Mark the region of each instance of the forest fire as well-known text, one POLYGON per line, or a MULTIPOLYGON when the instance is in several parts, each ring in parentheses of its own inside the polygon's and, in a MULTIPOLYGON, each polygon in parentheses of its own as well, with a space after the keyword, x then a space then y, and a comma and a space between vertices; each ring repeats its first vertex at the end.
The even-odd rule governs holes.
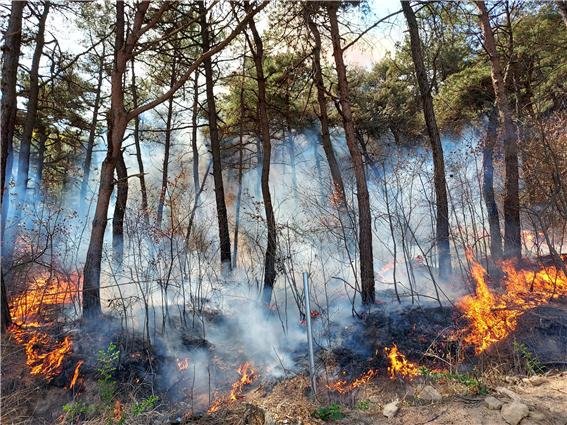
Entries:
POLYGON ((459 307, 470 322, 464 341, 469 344, 474 345, 478 355, 487 349, 493 344, 506 338, 516 327, 519 317, 526 311, 546 303, 563 295, 567 295, 567 277, 564 272, 552 266, 542 267, 537 270, 523 270, 516 268, 512 262, 508 261, 503 262, 501 266, 505 276, 502 281, 503 293, 499 294, 490 290, 487 283, 485 270, 473 257, 469 250, 467 257, 471 265, 471 274, 476 286, 476 294, 464 297, 459 303, 459 307))
POLYGON ((388 372, 392 380, 398 377, 412 378, 420 375, 419 367, 415 364, 409 361, 404 354, 400 352, 394 343, 391 348, 385 348, 385 352, 388 358, 389 362, 388 372))
POLYGON ((222 405, 226 402, 234 402, 240 398, 245 386, 251 384, 257 377, 256 371, 252 367, 252 365, 248 362, 244 362, 246 363, 241 364, 237 371, 240 376, 240 378, 232 384, 231 390, 230 394, 226 397, 222 397, 214 401, 209 407, 208 412, 210 414, 218 411, 222 405))
POLYGON ((177 358, 176 360, 177 368, 179 371, 183 371, 188 369, 189 365, 189 359, 187 358, 177 358))
MULTIPOLYGON (((18 343, 24 346, 26 357, 26 362, 32 375, 42 375, 47 381, 61 374, 63 360, 72 351, 73 345, 71 338, 67 336, 59 342, 49 334, 41 330, 41 326, 49 326, 51 323, 43 318, 42 313, 47 313, 50 307, 63 306, 72 302, 72 297, 78 290, 77 279, 66 280, 47 275, 35 279, 30 288, 22 294, 13 298, 10 304, 13 323, 10 329, 11 334, 18 343)), ((78 378, 79 363, 74 371, 78 378)), ((77 381, 74 375, 71 386, 77 381)))
POLYGON ((81 361, 78 361, 74 371, 73 376, 69 385, 69 389, 73 389, 75 386, 80 375, 80 369, 83 364, 84 364, 84 360, 79 360, 81 361))
POLYGON ((327 385, 328 389, 342 395, 349 393, 358 388, 366 384, 378 374, 377 370, 371 369, 366 372, 350 382, 346 380, 338 380, 332 383, 327 385))

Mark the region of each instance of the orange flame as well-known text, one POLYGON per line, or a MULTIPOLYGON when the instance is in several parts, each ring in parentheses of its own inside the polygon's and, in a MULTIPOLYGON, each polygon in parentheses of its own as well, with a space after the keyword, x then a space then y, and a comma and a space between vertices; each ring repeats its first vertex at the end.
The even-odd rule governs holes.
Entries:
POLYGON ((73 389, 76 384, 79 377, 79 374, 81 366, 84 364, 84 360, 79 360, 81 361, 78 361, 76 366, 74 372, 72 379, 69 386, 69 389, 73 389))
POLYGON ((188 369, 189 365, 189 359, 187 358, 176 358, 177 368, 179 371, 183 371, 188 369))
POLYGON ((343 395, 353 391, 361 386, 366 384, 377 375, 377 370, 371 369, 366 372, 354 380, 350 382, 346 380, 338 380, 332 383, 327 385, 327 388, 340 394, 343 395))
POLYGON ((121 420, 123 416, 124 408, 120 400, 116 400, 114 404, 113 412, 113 416, 115 420, 119 421, 121 420))
POLYGON ((483 352, 493 344, 504 339, 516 328, 518 319, 525 311, 546 303, 551 300, 567 294, 567 277, 564 272, 552 266, 542 267, 538 271, 516 269, 511 261, 502 262, 501 267, 505 274, 503 281, 504 292, 502 294, 494 293, 489 289, 485 278, 486 272, 484 268, 474 260, 471 250, 467 250, 467 257, 471 265, 471 274, 476 286, 476 295, 465 296, 459 301, 458 305, 470 323, 467 334, 464 339, 466 343, 474 345, 477 354, 483 352))
POLYGON ((256 371, 254 370, 249 362, 244 362, 246 363, 241 364, 237 371, 240 376, 240 378, 232 384, 231 392, 226 398, 224 397, 219 398, 212 403, 209 407, 208 412, 210 414, 215 412, 219 410, 223 403, 228 402, 233 402, 239 399, 241 396, 245 386, 250 384, 257 378, 256 371))
POLYGON ((389 360, 390 365, 387 369, 391 379, 395 379, 396 376, 410 378, 420 375, 419 367, 414 363, 410 362, 403 353, 400 352, 394 343, 391 348, 385 348, 385 352, 389 360))
POLYGON ((252 383, 256 377, 256 373, 249 362, 244 362, 238 369, 238 374, 240 375, 240 379, 233 383, 231 391, 229 396, 229 400, 236 401, 240 397, 243 390, 244 386, 248 385, 252 383))
POLYGON ((49 380, 60 374, 65 356, 72 351, 73 346, 71 338, 67 336, 61 341, 57 341, 47 333, 42 331, 41 327, 47 324, 42 317, 42 310, 46 310, 50 307, 69 304, 72 300, 72 294, 78 291, 78 279, 74 278, 70 280, 60 280, 48 274, 35 279, 30 289, 24 293, 14 297, 9 304, 13 322, 10 331, 16 342, 24 346, 26 357, 26 363, 30 368, 31 375, 40 375, 49 380))

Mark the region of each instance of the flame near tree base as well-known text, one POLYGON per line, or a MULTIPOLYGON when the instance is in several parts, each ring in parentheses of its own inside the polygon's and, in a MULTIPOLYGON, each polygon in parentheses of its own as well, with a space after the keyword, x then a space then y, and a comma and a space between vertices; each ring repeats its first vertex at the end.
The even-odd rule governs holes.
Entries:
POLYGON ((469 327, 465 331, 464 342, 475 346, 476 353, 480 354, 497 342, 502 341, 516 329, 519 317, 527 311, 562 296, 567 295, 567 277, 563 270, 550 266, 541 268, 537 270, 523 270, 516 268, 512 261, 505 261, 501 263, 501 268, 505 275, 502 280, 503 293, 497 293, 490 290, 487 283, 486 270, 474 259, 470 249, 466 254, 471 266, 471 274, 476 286, 476 294, 464 297, 458 302, 458 306, 470 322, 469 327))
MULTIPOLYGON (((30 369, 30 374, 40 376, 49 381, 61 373, 64 360, 73 351, 73 342, 70 336, 65 336, 61 341, 56 339, 45 329, 51 327, 53 323, 44 319, 45 314, 49 313, 49 309, 62 307, 71 303, 73 298, 79 291, 78 278, 64 279, 46 273, 37 277, 25 292, 13 298, 10 303, 10 307, 13 323, 10 328, 10 332, 16 342, 24 347, 27 365, 30 369)), ((72 388, 76 383, 79 373, 79 369, 84 361, 80 361, 75 368, 75 372, 69 387, 72 388)))

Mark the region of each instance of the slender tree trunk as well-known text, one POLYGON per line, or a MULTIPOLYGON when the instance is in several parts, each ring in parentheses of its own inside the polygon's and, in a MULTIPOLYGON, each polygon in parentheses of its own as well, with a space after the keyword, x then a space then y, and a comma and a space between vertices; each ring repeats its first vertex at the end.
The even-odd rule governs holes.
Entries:
POLYGON ((347 145, 352 159, 357 189, 357 195, 359 227, 359 247, 361 282, 362 288, 361 292, 363 304, 373 304, 375 300, 375 288, 373 262, 372 234, 370 204, 364 165, 360 147, 357 142, 349 97, 348 83, 341 45, 341 38, 338 23, 337 14, 339 2, 327 2, 326 6, 330 22, 331 38, 333 49, 333 53, 338 80, 339 100, 347 145))
POLYGON ((483 148, 483 195, 486 207, 489 222, 491 255, 493 260, 499 260, 502 256, 502 241, 498 208, 495 200, 494 187, 494 173, 493 154, 497 136, 498 118, 496 111, 491 111, 489 115, 487 132, 483 148))
MULTIPOLYGON (((238 244, 240 223, 241 217, 240 218, 241 209, 243 172, 244 164, 243 165, 244 147, 243 141, 244 133, 244 84, 242 80, 240 88, 240 95, 239 100, 240 104, 239 129, 239 154, 238 185, 237 196, 235 208, 235 223, 233 243, 233 250, 232 254, 233 256, 232 265, 233 269, 237 267, 238 259, 238 244)), ((244 76, 246 61, 246 50, 243 56, 242 73, 244 76)))
POLYGON ((476 4, 480 12, 480 24, 484 38, 484 46, 490 58, 492 69, 492 81, 496 99, 496 104, 498 108, 500 125, 500 136, 503 141, 506 173, 505 180, 504 221, 504 258, 521 258, 521 226, 520 217, 518 149, 512 114, 499 55, 497 51, 495 39, 490 22, 490 18, 484 1, 477 1, 476 4))
POLYGON ((122 150, 116 159, 115 167, 117 180, 116 182, 117 192, 112 222, 113 226, 112 230, 113 234, 112 244, 113 246, 113 260, 118 269, 122 267, 124 252, 124 219, 126 210, 128 195, 128 179, 127 168, 124 159, 124 153, 122 150))
MULTIPOLYGON (((5 43, 3 48, 1 90, 2 94, 1 101, 0 126, 1 142, 1 199, 2 203, 1 210, 1 249, 4 254, 5 242, 5 229, 8 212, 9 196, 7 192, 6 181, 11 173, 11 166, 8 167, 8 156, 12 156, 12 144, 16 120, 17 106, 17 93, 16 88, 18 67, 21 43, 21 33, 23 10, 26 5, 25 1, 12 2, 8 26, 5 36, 5 43)), ((11 319, 5 283, 6 264, 2 261, 1 274, 1 329, 3 333, 11 323, 11 319)))
POLYGON ((343 180, 340 169, 332 145, 329 128, 329 120, 327 108, 328 101, 325 93, 325 89, 321 65, 321 38, 319 30, 308 11, 306 9, 305 18, 311 33, 314 42, 312 66, 313 68, 313 76, 317 91, 317 99, 319 107, 319 117, 321 128, 321 134, 323 149, 328 163, 333 184, 333 193, 340 205, 346 206, 346 198, 343 180))
POLYGON ((29 90, 27 106, 27 111, 24 123, 18 158, 18 170, 16 178, 15 195, 16 207, 12 224, 12 229, 7 236, 8 238, 3 254, 5 258, 5 263, 9 268, 12 265, 16 234, 26 203, 28 184, 31 147, 32 137, 37 118, 37 114, 39 93, 39 68, 45 42, 44 38, 45 30, 45 25, 49 11, 50 3, 46 2, 41 16, 39 20, 38 28, 36 36, 36 42, 29 77, 29 90))
POLYGON ((192 117, 192 129, 191 140, 193 159, 192 157, 193 167, 193 174, 194 190, 196 194, 200 189, 199 184, 199 152, 197 143, 198 123, 198 119, 199 105, 198 101, 199 95, 199 88, 198 81, 199 73, 197 69, 194 76, 193 85, 193 94, 192 117))
POLYGON ((269 185, 269 179, 271 160, 271 144, 269 124, 267 109, 266 86, 266 81, 263 68, 264 57, 263 42, 256 28, 255 22, 251 18, 249 25, 253 38, 254 42, 250 44, 250 49, 252 53, 255 65, 258 88, 258 107, 257 111, 258 117, 258 130, 262 145, 262 158, 261 187, 267 226, 267 244, 265 254, 263 300, 264 304, 269 305, 271 301, 272 294, 276 276, 276 271, 275 267, 277 244, 277 231, 269 185))
POLYGON ((107 153, 101 167, 99 189, 85 264, 83 272, 84 277, 83 288, 83 316, 91 318, 101 315, 100 288, 100 281, 103 245, 109 205, 114 185, 114 171, 121 154, 121 147, 128 121, 126 111, 124 107, 124 91, 122 82, 127 60, 127 53, 124 49, 124 31, 125 27, 124 2, 117 2, 115 6, 116 10, 116 18, 114 56, 114 64, 111 76, 111 104, 108 116, 107 153))
POLYGON ((90 125, 86 151, 83 167, 83 176, 80 193, 80 210, 85 216, 87 209, 87 194, 89 183, 90 173, 92 165, 92 157, 96 135, 96 129, 98 120, 98 116, 101 102, 101 95, 104 72, 105 42, 103 45, 103 50, 100 59, 95 99, 93 107, 93 114, 90 125))
POLYGON ((295 140, 293 136, 293 132, 290 124, 289 123, 286 125, 287 129, 287 136, 286 141, 288 154, 289 158, 292 177, 292 190, 293 200, 296 204, 298 200, 298 191, 297 172, 296 161, 295 144, 295 140))
POLYGON ((36 43, 31 66, 29 92, 26 114, 20 147, 17 178, 16 181, 16 194, 18 198, 19 210, 25 205, 28 181, 32 135, 36 124, 39 93, 39 67, 45 41, 45 26, 50 7, 50 3, 46 2, 44 6, 43 12, 40 18, 36 38, 36 43))
POLYGON ((35 190, 36 196, 39 196, 42 191, 43 181, 43 174, 45 157, 46 145, 48 137, 48 133, 47 129, 43 124, 38 128, 39 132, 38 149, 38 153, 35 180, 35 190))
MULTIPOLYGON (((171 146, 171 141, 172 131, 174 98, 173 96, 169 99, 168 103, 165 134, 164 149, 164 156, 162 168, 162 178, 160 194, 158 201, 157 211, 156 226, 157 228, 161 228, 163 218, 163 214, 168 183, 170 154, 171 146)), ((174 53, 171 66, 170 87, 172 87, 176 79, 176 53, 174 53)))
MULTIPOLYGON (((225 270, 231 270, 231 249, 230 238, 222 172, 220 137, 218 129, 216 103, 213 89, 214 83, 214 78, 212 64, 212 59, 209 58, 204 61, 206 84, 207 106, 209 128, 209 132, 213 162, 213 176, 214 182, 220 247, 221 261, 221 267, 225 270)), ((202 2, 199 3, 200 15, 200 21, 203 52, 209 51, 211 44, 209 26, 207 20, 205 4, 202 2)))
POLYGON ((434 170, 434 183, 436 199, 436 241, 438 253, 439 272, 442 279, 447 279, 451 272, 451 262, 449 232, 449 222, 448 203, 443 151, 434 111, 430 84, 424 64, 421 42, 419 35, 417 20, 409 1, 401 1, 402 7, 408 26, 410 37, 411 51, 417 79, 421 94, 424 116, 432 150, 434 170))
MULTIPOLYGON (((134 119, 134 134, 133 134, 139 173, 139 179, 141 194, 141 204, 142 212, 146 226, 149 226, 149 215, 148 198, 145 177, 145 173, 140 141, 141 137, 141 133, 139 124, 140 122, 138 115, 134 119)), ((132 58, 131 65, 131 80, 132 96, 133 108, 138 108, 138 99, 135 69, 135 62, 132 58)))
POLYGON ((235 223, 233 243, 233 249, 232 256, 233 254, 232 265, 233 269, 237 267, 238 255, 238 244, 241 215, 242 188, 243 172, 243 154, 242 137, 242 133, 240 133, 239 165, 237 181, 238 186, 235 207, 235 223))

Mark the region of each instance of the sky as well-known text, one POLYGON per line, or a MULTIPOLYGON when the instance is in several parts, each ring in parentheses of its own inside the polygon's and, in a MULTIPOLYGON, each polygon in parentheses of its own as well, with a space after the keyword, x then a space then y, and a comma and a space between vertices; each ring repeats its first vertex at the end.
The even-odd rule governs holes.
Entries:
MULTIPOLYGON (((403 40, 403 31, 404 27, 403 16, 401 13, 382 23, 368 32, 353 46, 346 51, 345 56, 345 61, 352 66, 359 66, 364 68, 368 68, 381 59, 389 51, 394 51, 395 43, 403 40)), ((371 26, 379 20, 390 14, 401 10, 400 2, 397 0, 368 0, 368 13, 355 12, 353 17, 356 25, 360 32, 371 26)))
MULTIPOLYGON (((404 24, 401 12, 368 32, 353 46, 348 49, 345 54, 345 60, 348 64, 368 68, 381 59, 387 52, 393 50, 396 42, 402 41, 404 24)), ((400 2, 396 0, 368 0, 368 13, 363 13, 358 9, 340 18, 351 24, 360 33, 380 19, 401 9, 400 2)), ((82 36, 73 24, 72 19, 68 19, 57 13, 51 13, 48 18, 48 27, 57 38, 63 50, 75 54, 79 53, 83 48, 81 44, 82 36)), ((257 27, 262 28, 261 22, 257 27)), ((5 0, 0 0, 3 4, 5 0)))

